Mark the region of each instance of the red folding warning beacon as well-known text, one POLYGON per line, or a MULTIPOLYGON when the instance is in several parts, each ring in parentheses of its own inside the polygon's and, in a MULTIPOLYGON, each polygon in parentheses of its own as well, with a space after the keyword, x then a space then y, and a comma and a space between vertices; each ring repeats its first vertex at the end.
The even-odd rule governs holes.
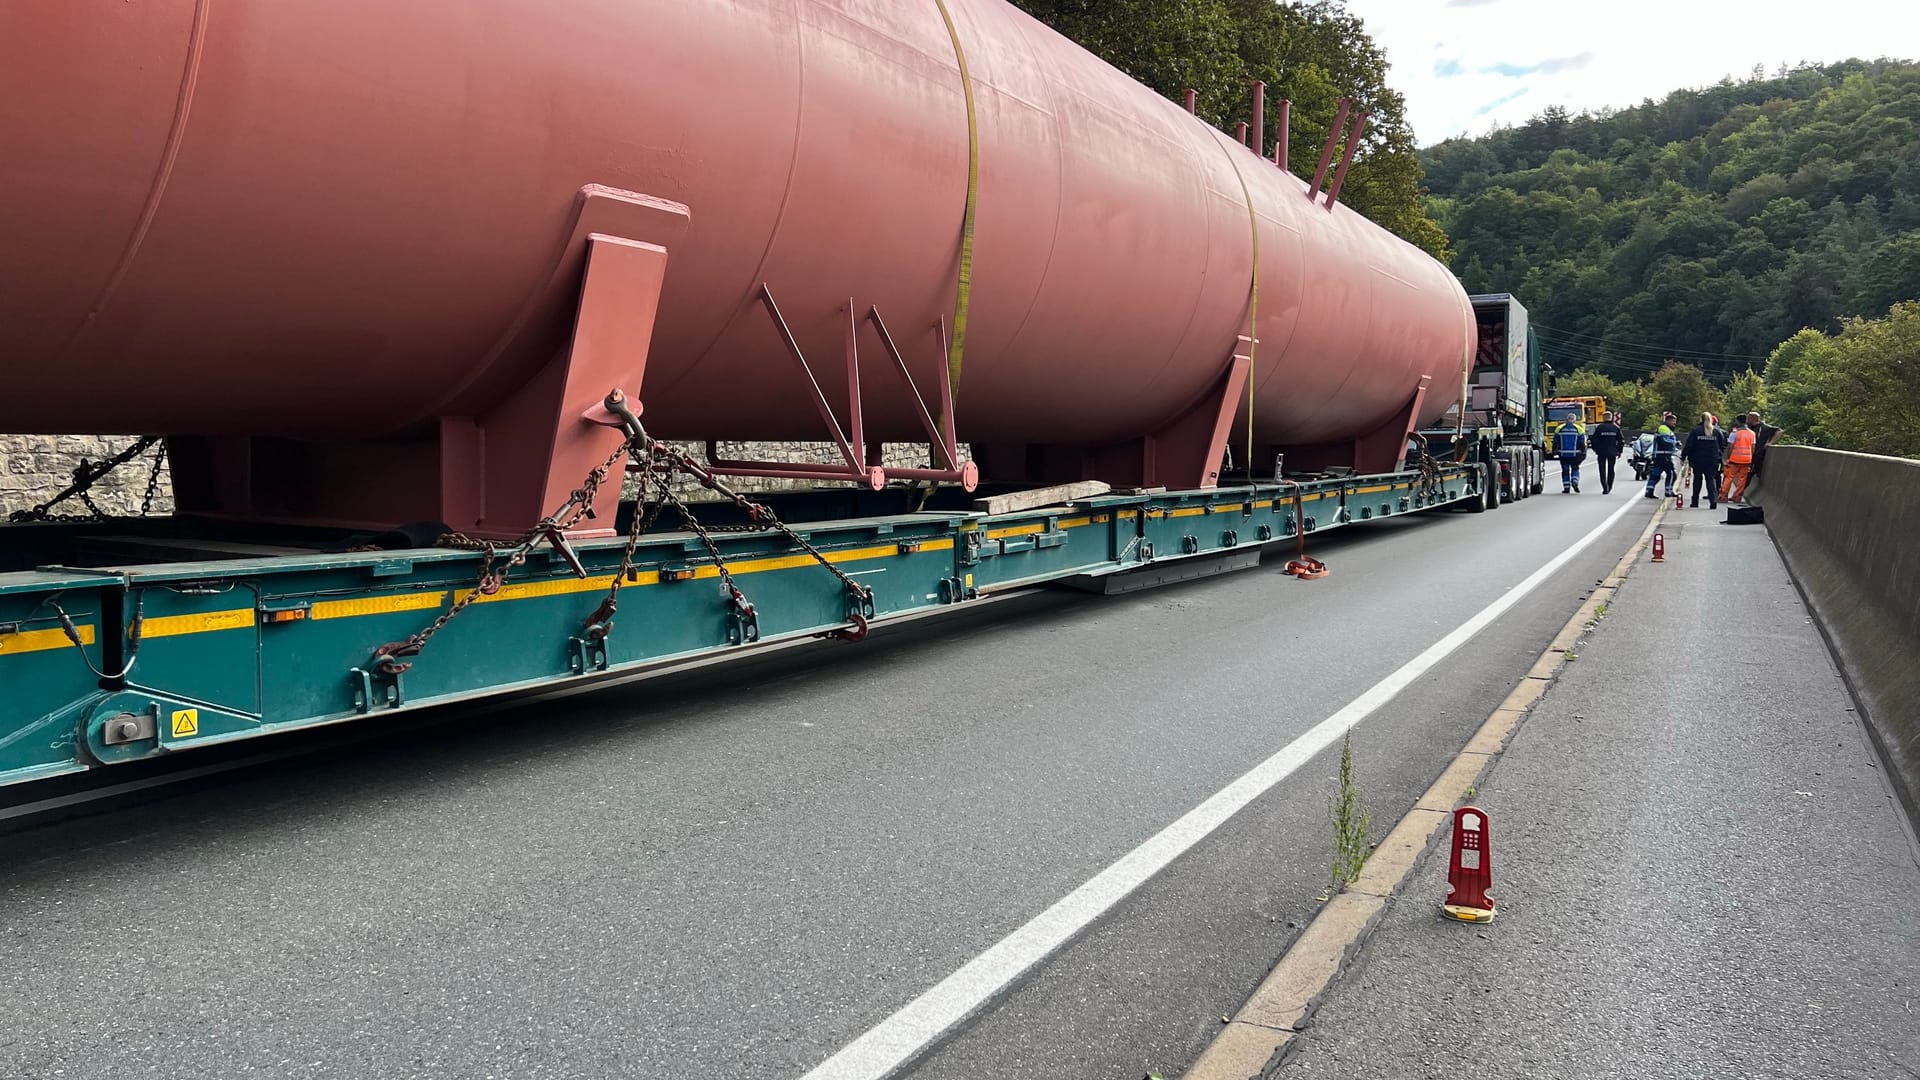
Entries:
POLYGON ((1651 562, 1664 562, 1665 552, 1664 533, 1655 531, 1651 539, 1651 562))
POLYGON ((1457 920, 1480 923, 1492 921, 1496 913, 1494 899, 1488 891, 1491 884, 1491 861, 1487 817, 1484 811, 1468 804, 1455 810, 1451 858, 1449 870, 1449 895, 1442 907, 1444 915, 1457 920))

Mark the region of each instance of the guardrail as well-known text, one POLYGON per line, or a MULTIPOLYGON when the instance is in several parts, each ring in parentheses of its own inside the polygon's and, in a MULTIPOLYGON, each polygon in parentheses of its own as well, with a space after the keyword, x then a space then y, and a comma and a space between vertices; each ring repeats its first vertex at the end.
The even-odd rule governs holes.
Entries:
POLYGON ((1920 461, 1787 445, 1769 448, 1757 494, 1772 535, 1831 642, 1866 717, 1868 728, 1881 744, 1910 815, 1920 823, 1920 461))

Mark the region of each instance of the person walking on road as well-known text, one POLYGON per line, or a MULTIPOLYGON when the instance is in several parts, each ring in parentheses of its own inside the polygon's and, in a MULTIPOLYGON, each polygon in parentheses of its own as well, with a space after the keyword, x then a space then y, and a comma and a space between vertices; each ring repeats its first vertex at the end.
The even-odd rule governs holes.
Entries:
POLYGON ((1607 413, 1600 424, 1596 425, 1590 435, 1589 444, 1597 459, 1602 493, 1609 494, 1614 486, 1616 463, 1624 448, 1624 433, 1619 423, 1619 413, 1607 413))
POLYGON ((1587 454, 1588 444, 1585 429, 1579 421, 1571 419, 1563 423, 1556 433, 1554 448, 1562 468, 1563 493, 1577 493, 1579 489, 1579 465, 1587 454))
POLYGON ((1725 476, 1719 490, 1719 499, 1743 503, 1758 442, 1757 434, 1748 426, 1753 413, 1740 417, 1739 425, 1730 435, 1725 476))
POLYGON ((1653 461, 1648 473, 1644 497, 1651 499, 1656 498, 1656 486, 1664 479, 1665 484, 1664 495, 1672 498, 1677 478, 1677 461, 1680 445, 1670 423, 1676 418, 1672 413, 1667 413, 1654 432, 1653 461))
POLYGON ((1696 425, 1687 437, 1683 449, 1683 456, 1691 468, 1692 474, 1690 507, 1699 508, 1702 485, 1706 488, 1710 509, 1717 509, 1721 480, 1720 469, 1728 442, 1726 434, 1717 424, 1717 419, 1710 413, 1703 413, 1700 424, 1696 425))

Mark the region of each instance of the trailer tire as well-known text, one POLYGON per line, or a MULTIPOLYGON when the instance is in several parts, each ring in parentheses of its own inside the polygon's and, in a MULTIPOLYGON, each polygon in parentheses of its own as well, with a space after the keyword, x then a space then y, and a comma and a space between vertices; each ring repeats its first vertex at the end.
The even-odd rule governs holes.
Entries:
POLYGON ((1537 453, 1533 457, 1533 464, 1531 470, 1534 479, 1531 485, 1531 494, 1537 495, 1544 492, 1544 458, 1537 453))
POLYGON ((1482 489, 1474 497, 1467 501, 1466 509, 1472 513, 1483 513, 1487 508, 1488 502, 1486 488, 1488 477, 1487 470, 1488 466, 1482 463, 1480 478, 1482 489))
POLYGON ((1498 509, 1502 503, 1502 490, 1499 471, 1499 464, 1495 461, 1489 460, 1484 464, 1486 486, 1485 490, 1487 510, 1498 509))

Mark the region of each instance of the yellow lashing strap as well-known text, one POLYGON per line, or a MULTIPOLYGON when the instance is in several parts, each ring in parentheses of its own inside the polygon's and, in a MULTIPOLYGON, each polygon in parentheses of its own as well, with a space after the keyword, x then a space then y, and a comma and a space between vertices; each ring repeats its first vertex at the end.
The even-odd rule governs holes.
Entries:
MULTIPOLYGON (((953 45, 962 83, 967 115, 969 159, 967 185, 952 334, 949 341, 947 362, 950 393, 957 407, 969 305, 979 177, 979 142, 975 99, 965 52, 955 24, 945 0, 935 0, 953 45)), ((954 433, 942 433, 951 438, 954 433)))
MULTIPOLYGON (((1252 269, 1249 298, 1248 340, 1249 344, 1248 369, 1246 380, 1247 394, 1247 422, 1244 466, 1251 484, 1253 475, 1253 421, 1255 368, 1254 363, 1257 346, 1257 310, 1259 287, 1260 246, 1257 214, 1246 179, 1229 147, 1228 155, 1242 189, 1249 213, 1252 237, 1252 269)), ((1264 160, 1257 153, 1256 160, 1264 160)))

